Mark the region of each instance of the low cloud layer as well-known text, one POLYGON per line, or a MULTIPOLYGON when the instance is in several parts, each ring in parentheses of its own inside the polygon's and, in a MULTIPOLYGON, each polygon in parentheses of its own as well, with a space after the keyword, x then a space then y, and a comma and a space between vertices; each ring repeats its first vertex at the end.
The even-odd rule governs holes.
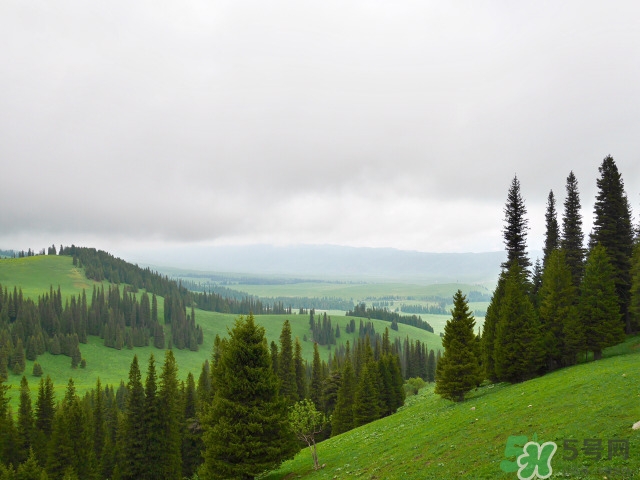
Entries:
POLYGON ((599 2, 515 5, 500 3, 459 6, 412 2, 165 2, 111 2, 105 5, 65 0, 56 3, 7 1, 0 6, 0 148, 2 167, 0 186, 0 248, 40 248, 51 243, 84 244, 109 249, 168 244, 326 243, 437 251, 481 251, 501 249, 502 210, 511 178, 518 174, 531 219, 530 247, 541 248, 545 199, 553 188, 561 211, 566 176, 572 169, 578 178, 588 234, 599 164, 608 153, 615 157, 635 213, 640 205, 640 156, 639 137, 640 30, 636 26, 640 8, 634 1, 605 6, 599 2))

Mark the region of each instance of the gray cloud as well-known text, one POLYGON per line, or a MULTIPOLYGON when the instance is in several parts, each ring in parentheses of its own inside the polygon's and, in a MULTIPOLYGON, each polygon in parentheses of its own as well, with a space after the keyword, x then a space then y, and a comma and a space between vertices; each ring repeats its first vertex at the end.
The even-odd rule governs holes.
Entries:
POLYGON ((0 156, 2 160, 0 238, 3 245, 33 239, 70 243, 86 239, 105 247, 138 243, 334 243, 440 251, 501 249, 502 208, 510 180, 517 173, 531 216, 530 244, 539 249, 546 193, 553 187, 561 207, 566 175, 573 169, 579 179, 587 227, 590 221, 598 166, 605 155, 613 154, 623 175, 632 206, 637 211, 640 188, 639 130, 640 32, 635 25, 640 9, 633 1, 605 6, 599 2, 437 5, 426 2, 111 2, 105 5, 77 1, 29 2, 7 1, 0 8, 0 156))

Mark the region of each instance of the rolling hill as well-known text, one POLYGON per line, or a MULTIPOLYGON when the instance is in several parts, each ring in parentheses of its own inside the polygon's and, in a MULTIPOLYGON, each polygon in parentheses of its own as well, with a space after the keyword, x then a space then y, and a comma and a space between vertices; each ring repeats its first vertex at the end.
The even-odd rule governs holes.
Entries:
MULTIPOLYGON (((61 395, 70 377, 72 377, 80 393, 94 387, 97 377, 104 384, 118 385, 122 379, 126 381, 130 363, 135 353, 144 364, 152 352, 156 358, 161 358, 164 353, 152 346, 118 350, 105 347, 100 337, 89 337, 88 344, 80 344, 81 353, 87 364, 85 369, 71 369, 69 356, 45 353, 36 360, 42 365, 45 375, 50 375, 61 395)), ((55 290, 60 285, 63 296, 78 295, 84 288, 89 294, 93 286, 100 283, 86 279, 82 269, 74 266, 70 256, 35 256, 22 258, 0 260, 0 285, 12 289, 14 285, 22 289, 25 296, 35 299, 53 286, 55 290)), ((189 371, 197 377, 205 360, 210 357, 215 335, 225 336, 237 315, 196 310, 196 322, 201 325, 204 333, 204 341, 197 352, 173 349, 181 377, 185 379, 189 371)), ((283 321, 289 318, 292 328, 292 335, 301 339, 303 357, 310 362, 313 354, 313 344, 310 340, 308 315, 258 315, 255 320, 264 327, 268 341, 278 343, 283 321), (306 334, 308 340, 303 341, 306 334)), ((424 330, 400 324, 398 332, 390 330, 391 339, 408 337, 426 343, 430 349, 441 349, 440 337, 424 330)), ((338 340, 337 347, 349 340, 352 345, 358 333, 346 334, 346 326, 352 317, 331 315, 333 325, 339 324, 343 333, 338 340)), ((11 391, 15 402, 21 376, 10 375, 7 383, 14 386, 11 391)), ((27 361, 25 373, 33 389, 38 379, 30 375, 33 367, 33 361, 27 361)), ((391 323, 379 320, 371 320, 377 332, 382 333, 391 323)), ((335 347, 330 348, 320 347, 321 358, 327 360, 335 347)), ((158 298, 159 315, 162 319, 162 299, 158 298)))
POLYGON ((520 435, 539 442, 555 442, 558 448, 551 460, 554 478, 591 479, 622 479, 637 478, 640 473, 640 430, 632 430, 632 425, 640 420, 640 337, 629 338, 623 345, 608 349, 605 353, 609 358, 568 368, 519 384, 486 385, 471 393, 465 401, 458 404, 445 400, 434 394, 432 385, 424 388, 417 396, 409 397, 398 413, 322 442, 317 446, 320 463, 326 467, 314 472, 308 449, 301 451, 296 457, 265 477, 270 480, 290 478, 330 479, 517 479, 516 472, 504 473, 500 466, 503 460, 515 460, 504 455, 509 436, 520 435), (609 460, 609 441, 615 448, 609 460), (624 458, 625 443, 628 447, 628 458, 624 458))

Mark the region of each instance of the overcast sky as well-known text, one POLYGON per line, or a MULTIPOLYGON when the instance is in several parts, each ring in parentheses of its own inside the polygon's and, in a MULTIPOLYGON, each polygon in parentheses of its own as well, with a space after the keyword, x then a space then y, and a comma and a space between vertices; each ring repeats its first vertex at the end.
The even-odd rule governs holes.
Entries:
POLYGON ((512 177, 519 177, 530 220, 529 248, 541 249, 546 197, 553 188, 562 213, 566 177, 572 169, 578 178, 586 234, 590 231, 599 164, 610 153, 620 169, 637 224, 640 201, 640 2, 555 1, 551 2, 311 1, 43 1, 1 0, 0 13, 0 248, 40 248, 53 244, 93 246, 117 253, 148 246, 195 244, 330 244, 394 248, 436 252, 474 252, 502 250, 503 207, 512 177))

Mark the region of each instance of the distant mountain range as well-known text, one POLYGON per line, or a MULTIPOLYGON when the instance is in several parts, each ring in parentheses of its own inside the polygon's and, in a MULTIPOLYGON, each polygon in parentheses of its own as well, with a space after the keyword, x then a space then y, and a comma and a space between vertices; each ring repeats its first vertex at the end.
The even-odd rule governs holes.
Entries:
POLYGON ((274 246, 266 245, 250 245, 252 246, 179 247, 131 252, 127 254, 127 260, 162 270, 166 267, 177 269, 259 275, 278 275, 340 279, 429 282, 434 283, 462 282, 469 283, 495 283, 506 255, 504 251, 479 253, 431 253, 398 250, 389 248, 361 248, 325 245, 274 246))

